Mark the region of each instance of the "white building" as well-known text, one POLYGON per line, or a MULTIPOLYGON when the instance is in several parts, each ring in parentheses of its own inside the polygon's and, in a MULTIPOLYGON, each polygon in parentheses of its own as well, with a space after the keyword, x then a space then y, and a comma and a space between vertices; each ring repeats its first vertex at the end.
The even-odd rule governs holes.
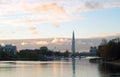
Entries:
POLYGON ((90 50, 90 54, 96 56, 97 55, 97 51, 98 51, 96 47, 91 47, 90 50))
POLYGON ((17 52, 16 46, 10 45, 6 45, 4 46, 0 46, 0 50, 4 51, 5 52, 9 52, 13 54, 16 54, 17 52))

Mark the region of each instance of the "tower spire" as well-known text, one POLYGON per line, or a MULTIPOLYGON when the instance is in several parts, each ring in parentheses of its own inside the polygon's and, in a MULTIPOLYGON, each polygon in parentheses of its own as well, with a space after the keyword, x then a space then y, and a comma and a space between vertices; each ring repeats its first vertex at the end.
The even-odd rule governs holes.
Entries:
POLYGON ((75 39, 74 32, 73 30, 72 39, 72 54, 75 54, 75 39))

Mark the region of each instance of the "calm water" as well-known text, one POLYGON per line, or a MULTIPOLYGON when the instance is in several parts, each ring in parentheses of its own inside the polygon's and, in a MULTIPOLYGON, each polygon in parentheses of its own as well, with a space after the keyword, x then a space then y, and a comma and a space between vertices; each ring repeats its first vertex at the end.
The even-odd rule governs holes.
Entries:
POLYGON ((79 59, 81 60, 77 59, 78 60, 71 59, 73 60, 69 60, 53 61, 44 61, 46 62, 38 61, 15 61, 17 62, 11 61, 1 61, 0 64, 0 77, 120 77, 120 66, 110 65, 105 64, 101 64, 89 63, 90 62, 86 59, 79 59))

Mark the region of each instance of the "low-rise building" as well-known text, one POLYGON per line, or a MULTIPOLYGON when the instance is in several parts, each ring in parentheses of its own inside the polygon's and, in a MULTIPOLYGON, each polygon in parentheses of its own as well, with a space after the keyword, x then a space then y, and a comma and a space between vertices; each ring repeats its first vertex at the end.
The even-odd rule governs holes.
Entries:
POLYGON ((90 53, 91 55, 96 56, 97 55, 97 51, 98 51, 97 47, 91 47, 90 49, 90 53))
POLYGON ((16 54, 17 53, 17 49, 16 46, 11 45, 7 45, 3 46, 0 45, 0 50, 6 52, 13 53, 11 54, 16 54))

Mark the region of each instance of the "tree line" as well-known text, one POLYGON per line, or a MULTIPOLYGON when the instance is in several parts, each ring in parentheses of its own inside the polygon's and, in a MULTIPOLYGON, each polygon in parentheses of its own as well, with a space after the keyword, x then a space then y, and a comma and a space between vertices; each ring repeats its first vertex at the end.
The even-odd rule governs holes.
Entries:
POLYGON ((104 39, 104 41, 103 39, 101 45, 99 45, 98 50, 98 56, 99 56, 105 60, 110 60, 108 61, 116 60, 120 60, 120 38, 115 38, 111 40, 107 42, 108 41, 104 39))
POLYGON ((64 57, 69 57, 70 53, 71 54, 67 49, 65 52, 55 51, 50 50, 45 46, 41 47, 39 48, 41 49, 33 49, 35 50, 27 49, 21 50, 15 54, 13 54, 8 52, 2 51, 0 49, 0 60, 53 60, 55 58, 61 59, 59 58, 64 57))

